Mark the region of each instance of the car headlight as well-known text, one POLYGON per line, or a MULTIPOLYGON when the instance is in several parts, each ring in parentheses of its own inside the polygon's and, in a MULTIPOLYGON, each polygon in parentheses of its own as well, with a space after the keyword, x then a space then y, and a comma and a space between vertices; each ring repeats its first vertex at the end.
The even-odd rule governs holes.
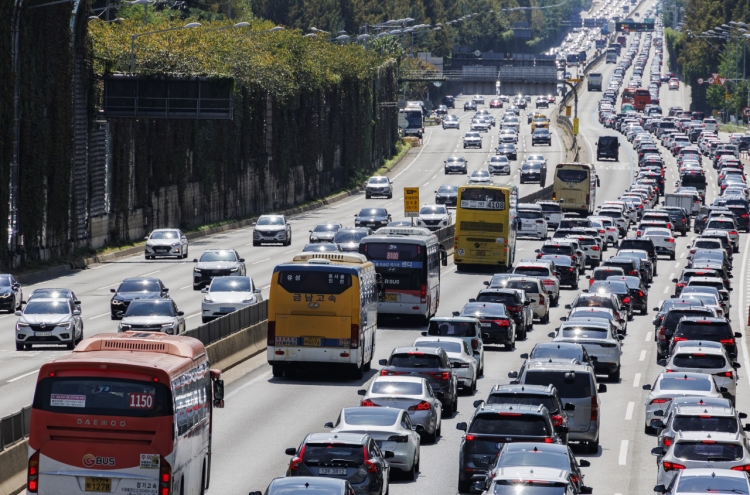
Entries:
POLYGON ((231 272, 235 272, 238 271, 239 268, 237 267, 233 268, 229 271, 231 272))
POLYGON ((122 331, 126 331, 131 329, 131 325, 127 324, 120 324, 119 326, 119 330, 122 331))
POLYGON ((194 273, 201 273, 201 269, 200 269, 196 267, 195 269, 194 267, 194 273))
POLYGON ((211 303, 213 303, 213 299, 211 299, 211 298, 207 296, 204 298, 204 302, 211 303))
POLYGON ((17 324, 17 328, 24 328, 29 327, 29 324, 27 323, 18 322, 17 324))
POLYGON ((162 327, 163 328, 170 327, 174 326, 174 322, 169 322, 171 323, 165 323, 161 325, 162 327))
POLYGON ((2 294, 1 293, 0 298, 8 298, 12 296, 14 294, 10 293, 5 293, 7 294, 2 294))
POLYGON ((245 299, 242 300, 243 303, 250 303, 255 302, 255 296, 250 296, 249 298, 245 299))
POLYGON ((120 305, 124 304, 124 302, 119 300, 114 299, 111 301, 113 305, 120 305))
POLYGON ((151 247, 153 244, 149 239, 146 243, 146 246, 151 247))
POLYGON ((176 247, 180 245, 180 242, 175 242, 171 244, 171 247, 176 247))
POLYGON ((70 329, 72 325, 72 322, 68 322, 66 323, 62 323, 57 325, 57 327, 64 329, 70 329))
POLYGON ((312 241, 318 241, 319 239, 319 238, 315 236, 311 236, 310 239, 312 241))

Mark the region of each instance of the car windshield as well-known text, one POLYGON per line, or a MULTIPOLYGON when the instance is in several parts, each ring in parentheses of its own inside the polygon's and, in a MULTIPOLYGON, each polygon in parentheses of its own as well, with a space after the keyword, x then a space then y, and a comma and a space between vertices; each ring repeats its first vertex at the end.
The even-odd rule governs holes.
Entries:
POLYGON ((526 384, 541 385, 545 386, 552 385, 556 388, 561 399, 587 398, 592 395, 591 379, 588 373, 578 372, 554 371, 530 371, 526 372, 524 383, 526 384))
POLYGON ((381 208, 374 208, 372 209, 362 209, 359 214, 359 216, 364 217, 383 217, 387 216, 386 210, 381 208))
POLYGON ((672 431, 697 431, 720 432, 736 433, 738 430, 738 423, 736 417, 718 416, 713 416, 709 414, 702 414, 695 416, 675 416, 672 422, 672 431))
POLYGON ((505 452, 501 454, 497 462, 497 467, 526 466, 535 466, 553 468, 565 471, 569 471, 571 462, 567 454, 559 452, 545 452, 543 448, 536 448, 533 450, 525 451, 505 452))
POLYGON ((285 223, 283 217, 272 216, 270 217, 260 217, 258 221, 257 220, 257 225, 263 225, 261 226, 270 225, 284 225, 285 223))
POLYGON ((467 134, 466 132, 466 137, 473 138, 480 138, 480 137, 479 133, 475 132, 468 132, 467 134))
POLYGON ((335 232, 339 230, 340 226, 336 224, 319 224, 321 225, 316 225, 314 229, 314 232, 335 232))
POLYGON ((237 257, 233 251, 207 251, 203 253, 200 259, 200 262, 214 262, 227 261, 232 262, 237 261, 237 257))
POLYGON ((390 426, 395 424, 399 416, 400 410, 393 408, 347 408, 342 412, 344 422, 349 425, 358 426, 364 425, 379 426, 390 426))
POLYGON ((250 292, 252 289, 250 279, 245 277, 218 277, 214 278, 210 286, 210 292, 250 292))
POLYGON ((428 335, 433 336, 469 337, 473 337, 476 335, 475 324, 471 322, 461 321, 439 321, 431 320, 428 329, 428 335))
POLYGON ((125 314, 125 317, 139 317, 158 316, 171 317, 175 316, 173 309, 173 303, 170 301, 142 301, 134 300, 129 306, 125 314))
POLYGON ((686 376, 665 377, 667 376, 662 377, 659 386, 660 390, 681 390, 704 391, 711 391, 711 384, 710 379, 702 378, 698 378, 694 376, 690 376, 684 375, 686 376))
POLYGON ((440 195, 441 194, 457 193, 458 186, 446 185, 442 185, 444 186, 440 186, 439 190, 437 191, 440 195))
POLYGON ((150 239, 177 239, 180 237, 178 231, 155 231, 151 233, 150 239))
POLYGON ((515 394, 499 394, 493 393, 488 397, 487 404, 514 404, 535 406, 544 405, 552 415, 558 412, 558 408, 557 403, 553 397, 549 395, 515 394))
MULTIPOLYGON (((425 215, 444 214, 448 213, 445 206, 425 206, 420 209, 420 215, 425 215)), ((475 174, 478 175, 480 174, 475 174)))
POLYGON ((473 420, 469 429, 469 433, 493 435, 510 435, 533 436, 545 437, 551 432, 548 432, 547 424, 543 416, 533 415, 524 415, 519 413, 509 412, 508 413, 500 412, 501 413, 483 414, 478 414, 473 420))
POLYGON ((423 386, 421 382, 397 382, 375 381, 372 386, 371 393, 376 394, 401 395, 422 395, 423 391, 423 386))
POLYGON ((160 292, 160 287, 158 282, 154 280, 142 279, 136 279, 134 280, 125 280, 119 287, 117 292, 160 292))
POLYGON ((355 231, 347 230, 339 230, 334 237, 333 242, 336 243, 359 243, 361 239, 367 236, 368 232, 365 230, 359 230, 355 231))
POLYGON ((678 486, 674 493, 729 493, 737 495, 748 495, 748 482, 746 476, 736 477, 726 477, 719 475, 709 476, 699 475, 697 476, 684 476, 680 478, 678 486))
POLYGON ((67 298, 71 296, 70 291, 63 289, 37 289, 32 293, 31 297, 36 298, 51 298, 49 299, 67 298))
POLYGON ((339 252, 340 250, 339 246, 334 243, 315 243, 311 244, 306 244, 303 248, 302 252, 339 252))
POLYGON ((701 461, 739 461, 743 459, 743 449, 741 445, 726 443, 721 443, 711 440, 705 441, 695 441, 679 442, 675 444, 673 454, 678 459, 701 461))
POLYGON ((70 308, 68 300, 43 301, 35 300, 27 303, 24 309, 24 315, 37 314, 70 314, 70 308))
POLYGON ((387 184, 388 182, 388 178, 386 177, 372 177, 369 179, 369 183, 374 184, 387 184))

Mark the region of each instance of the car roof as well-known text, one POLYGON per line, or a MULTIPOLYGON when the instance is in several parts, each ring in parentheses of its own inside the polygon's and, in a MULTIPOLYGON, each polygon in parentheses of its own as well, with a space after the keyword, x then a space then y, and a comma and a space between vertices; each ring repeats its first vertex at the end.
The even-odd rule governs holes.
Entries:
POLYGON ((700 441, 704 440, 728 442, 740 441, 740 433, 739 431, 735 433, 711 431, 679 431, 675 438, 675 442, 700 441))
MULTIPOLYGON (((313 487, 320 487, 339 491, 343 494, 343 487, 347 484, 347 480, 334 478, 306 476, 300 477, 281 477, 273 479, 270 484, 272 493, 274 489, 296 487, 302 492, 308 490, 311 484, 313 487)), ((316 489, 315 493, 319 493, 316 489)))
POLYGON ((527 371, 537 371, 541 370, 558 371, 569 371, 590 372, 588 365, 581 364, 577 364, 577 361, 573 359, 563 361, 545 358, 541 359, 529 359, 527 362, 527 371))
POLYGON ((743 471, 736 471, 729 469, 705 468, 695 468, 693 469, 681 470, 679 472, 682 478, 687 477, 711 477, 715 475, 718 476, 735 478, 747 480, 747 473, 743 471))
POLYGON ((510 412, 524 414, 541 415, 545 415, 549 412, 543 405, 515 404, 501 404, 503 403, 489 404, 484 402, 475 410, 475 415, 483 413, 495 413, 510 412))
POLYGON ((675 414, 686 415, 700 415, 723 416, 735 416, 735 408, 710 405, 703 406, 697 405, 677 405, 675 408, 675 414))
POLYGON ((466 322, 475 323, 479 321, 473 317, 462 316, 454 316, 450 317, 431 317, 430 322, 466 322))
POLYGON ((320 433, 312 433, 307 436, 304 443, 347 443, 362 444, 369 435, 365 433, 357 433, 339 432, 335 433, 331 432, 324 432, 320 433))
MULTIPOLYGON (((386 375, 388 376, 375 376, 375 380, 373 380, 373 383, 379 381, 395 382, 412 383, 422 383, 425 379, 424 377, 410 376, 386 375)), ((456 340, 461 340, 459 339, 453 339, 456 340)))
POLYGON ((418 346, 420 342, 441 342, 462 344, 466 342, 463 339, 454 337, 432 336, 422 336, 424 337, 419 337, 415 340, 414 345, 418 346))
POLYGON ((553 394, 554 390, 554 386, 550 384, 546 386, 542 385, 518 384, 496 384, 491 390, 490 394, 497 393, 532 394, 553 394))
POLYGON ((412 346, 401 346, 393 349, 391 354, 415 352, 420 352, 418 353, 437 355, 445 351, 441 348, 422 347, 412 346))
POLYGON ((569 473, 565 471, 554 468, 550 468, 534 466, 515 466, 511 467, 496 469, 493 481, 496 482, 500 480, 511 480, 515 481, 534 480, 551 481, 565 483, 569 483, 569 473))

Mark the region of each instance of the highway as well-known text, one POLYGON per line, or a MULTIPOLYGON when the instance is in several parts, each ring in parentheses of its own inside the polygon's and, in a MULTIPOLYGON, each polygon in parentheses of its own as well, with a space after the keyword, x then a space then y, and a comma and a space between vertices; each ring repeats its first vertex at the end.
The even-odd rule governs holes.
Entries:
MULTIPOLYGON (((272 478, 284 475, 289 459, 283 449, 297 446, 308 432, 324 431, 323 423, 335 420, 342 408, 360 403, 356 392, 380 371, 376 365, 360 382, 340 379, 334 374, 316 373, 303 380, 273 379, 263 353, 226 373, 227 385, 226 409, 215 411, 210 494, 240 494, 265 489, 272 478)), ((466 176, 443 176, 443 161, 453 153, 467 158, 470 171, 482 167, 497 145, 497 127, 484 136, 483 150, 462 150, 461 137, 468 127, 470 113, 461 110, 469 94, 457 98, 455 114, 461 118, 461 131, 427 128, 422 147, 413 149, 391 174, 396 188, 393 199, 365 199, 363 193, 321 209, 292 217, 293 245, 252 247, 252 229, 232 231, 191 243, 189 259, 197 257, 204 248, 234 247, 246 258, 248 273, 260 287, 268 286, 273 266, 299 253, 313 224, 334 220, 350 227, 357 211, 364 206, 385 206, 396 220, 403 218, 403 187, 420 187, 421 202, 429 205, 439 184, 463 184, 466 176)), ((592 455, 573 450, 592 465, 583 469, 585 484, 593 487, 596 495, 631 495, 651 493, 656 479, 655 460, 650 454, 656 438, 643 434, 643 384, 652 382, 661 369, 655 362, 651 315, 635 317, 624 340, 621 383, 608 383, 608 392, 602 395, 600 452, 592 455)), ((391 494, 456 494, 458 447, 462 434, 454 425, 471 417, 473 400, 486 397, 494 383, 508 383, 508 372, 517 370, 523 361, 517 356, 530 350, 536 342, 547 342, 577 291, 564 289, 547 325, 536 323, 525 341, 518 342, 514 352, 488 347, 485 372, 474 397, 461 396, 455 416, 443 419, 443 435, 435 445, 422 446, 421 470, 415 483, 393 479, 391 494)), ((40 287, 65 287, 74 290, 83 304, 86 335, 116 330, 117 323, 109 319, 110 290, 125 277, 152 276, 162 279, 180 308, 187 314, 189 329, 199 324, 201 294, 192 290, 192 263, 185 261, 145 261, 142 255, 94 266, 59 279, 24 288, 25 295, 40 287)), ((41 365, 69 351, 59 348, 36 348, 32 351, 16 352, 13 339, 14 315, 2 315, 0 323, 0 417, 31 403, 36 372, 41 365)), ((449 315, 460 308, 481 289, 489 274, 459 273, 451 263, 442 270, 441 305, 437 315, 449 315)), ((597 196, 597 204, 620 196, 631 182, 635 156, 629 143, 622 137, 620 162, 595 162, 602 181, 597 196)), ((583 92, 579 97, 580 141, 590 157, 595 157, 595 141, 600 134, 620 134, 602 127, 595 116, 599 94, 583 92)), ((658 275, 650 289, 649 307, 654 307, 673 292, 671 280, 685 264, 685 248, 695 234, 677 238, 677 261, 659 260, 658 275)), ((741 234, 741 253, 735 256, 731 316, 735 331, 744 331, 748 234, 741 234)), ((564 156, 558 129, 554 129, 553 147, 531 147, 529 127, 523 114, 518 160, 514 162, 509 180, 518 184, 518 169, 525 154, 542 152, 549 162, 547 184, 551 184, 554 167, 564 156)), ((375 360, 387 357, 394 346, 411 344, 423 328, 397 322, 380 322, 375 360)), ((747 376, 750 365, 746 340, 741 338, 737 409, 750 412, 747 376)), ((661 108, 689 104, 685 85, 678 91, 661 90, 661 108)), ((532 258, 539 241, 523 240, 519 242, 519 258, 532 258)), ((673 157, 664 150, 667 165, 667 191, 674 190, 675 173, 673 157)), ((708 203, 717 195, 715 170, 705 167, 709 176, 708 203)), ((520 186, 521 197, 539 189, 537 183, 520 186)), ((601 69, 606 82, 615 66, 602 64, 601 69)), ((552 107, 544 113, 552 117, 557 109, 552 107)), ((490 110, 499 119, 504 110, 490 110)), ((506 177, 495 177, 496 182, 504 182, 506 177)), ((611 247, 604 256, 615 254, 611 247)))

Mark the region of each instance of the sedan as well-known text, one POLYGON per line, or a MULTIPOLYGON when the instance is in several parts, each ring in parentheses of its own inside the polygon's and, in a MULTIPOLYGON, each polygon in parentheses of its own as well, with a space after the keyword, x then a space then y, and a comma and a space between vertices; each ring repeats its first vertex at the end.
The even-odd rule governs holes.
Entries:
POLYGON ((145 238, 146 242, 145 247, 145 259, 153 259, 157 256, 175 256, 179 258, 186 258, 188 254, 188 239, 180 230, 174 229, 160 229, 152 231, 149 236, 145 238))
POLYGON ((551 138, 552 134, 550 130, 546 128, 538 128, 533 131, 532 136, 532 146, 535 146, 539 144, 545 144, 552 147, 552 140, 551 138))
POLYGON ((479 132, 468 132, 464 135, 463 142, 463 148, 465 149, 469 147, 476 147, 480 149, 482 148, 482 138, 479 132))
MULTIPOLYGON (((746 471, 746 467, 750 462, 750 454, 745 443, 745 439, 735 433, 710 431, 702 432, 681 432, 669 448, 658 447, 652 448, 652 455, 662 455, 661 461, 658 465, 657 480, 658 485, 669 486, 678 471, 706 468, 713 470, 746 471)), ((719 490, 709 489, 707 493, 715 493, 719 490)))
POLYGON ((655 432, 651 422, 662 417, 666 408, 675 397, 688 396, 722 398, 722 394, 711 376, 706 374, 698 373, 681 373, 677 376, 672 373, 663 372, 656 379, 653 385, 645 384, 642 389, 650 391, 645 401, 645 433, 650 434, 655 432), (661 411, 657 416, 657 411, 661 411))
POLYGON ((517 160, 517 150, 515 145, 511 143, 501 143, 496 149, 496 155, 506 156, 509 160, 513 161, 517 160))
POLYGON ((337 231, 342 227, 342 223, 325 223, 316 225, 310 232, 309 241, 311 243, 331 243, 337 231))
POLYGON ((463 174, 467 174, 467 164, 466 160, 462 157, 456 156, 450 156, 444 163, 444 171, 446 175, 448 174, 457 172, 463 174))
POLYGON ((463 339, 448 337, 420 337, 412 344, 416 347, 439 347, 445 350, 457 375, 459 385, 467 395, 473 395, 476 391, 477 382, 479 375, 479 365, 467 343, 463 339))
POLYGON ((448 128, 456 129, 460 129, 460 122, 457 116, 451 115, 446 115, 443 120, 442 125, 443 129, 450 129, 448 128))
POLYGON ((184 313, 178 309, 175 302, 171 299, 139 299, 132 302, 124 313, 118 313, 122 320, 118 328, 119 332, 131 331, 146 332, 159 332, 171 335, 178 335, 185 332, 186 328, 184 313))
POLYGON ((746 494, 750 493, 750 482, 747 474, 744 470, 718 469, 713 467, 709 468, 680 469, 676 470, 673 482, 668 486, 659 484, 654 487, 654 492, 670 495, 675 495, 705 493, 721 493, 746 494))
POLYGON ((20 284, 13 275, 7 274, 2 274, 0 277, 0 308, 12 312, 21 309, 23 304, 23 291, 20 284))
POLYGON ((416 476, 416 466, 419 462, 420 454, 421 433, 424 429, 422 425, 413 425, 409 413, 401 408, 379 407, 350 407, 342 409, 335 424, 331 421, 325 424, 325 428, 332 428, 331 433, 362 432, 369 434, 381 449, 394 452, 394 457, 388 461, 392 468, 416 476))
POLYGON ((436 231, 452 224, 452 216, 445 205, 425 205, 420 209, 419 214, 415 221, 416 226, 424 227, 432 231, 436 231))
POLYGON ((238 275, 242 276, 246 275, 246 270, 245 259, 240 257, 236 250, 232 249, 223 250, 219 249, 209 249, 204 252, 199 259, 194 259, 195 266, 193 276, 193 289, 198 290, 208 285, 214 277, 225 276, 238 275))
POLYGON ((499 143, 510 143, 517 144, 518 140, 518 136, 517 132, 509 128, 505 128, 500 131, 498 138, 499 143))
POLYGON ((120 312, 125 313, 131 302, 136 299, 148 299, 167 298, 169 289, 165 287, 160 279, 152 278, 130 278, 125 280, 115 289, 113 288, 109 290, 114 294, 110 302, 110 311, 112 320, 117 320, 121 319, 120 312))
POLYGON ((469 184, 492 184, 492 179, 491 175, 489 171, 484 169, 479 169, 481 170, 476 170, 471 173, 469 177, 469 184))
POLYGON ((441 185, 437 191, 435 191, 435 204, 442 204, 448 207, 456 207, 457 199, 458 185, 441 185))
POLYGON ((583 318, 576 316, 561 325, 553 342, 565 342, 582 344, 590 356, 595 357, 594 366, 597 373, 607 374, 610 381, 619 382, 621 366, 621 340, 625 337, 618 334, 612 323, 601 318, 583 318))
POLYGON ((359 406, 366 407, 390 407, 407 411, 412 425, 421 425, 422 438, 429 443, 434 443, 441 432, 442 403, 425 378, 417 376, 377 376, 371 383, 368 389, 359 389, 358 394, 363 397, 359 406))
MULTIPOLYGON (((227 276, 214 278, 208 288, 204 288, 201 292, 205 295, 202 302, 202 323, 207 322, 251 305, 257 304, 263 300, 261 290, 255 286, 251 278, 246 276, 227 276)), ((336 244, 326 244, 337 248, 336 244)))
POLYGON ((359 213, 355 215, 355 227, 367 227, 373 229, 375 229, 386 226, 391 220, 391 216, 385 208, 362 208, 359 213))
POLYGON ((503 108, 503 101, 499 99, 494 99, 490 101, 490 108, 503 108))

